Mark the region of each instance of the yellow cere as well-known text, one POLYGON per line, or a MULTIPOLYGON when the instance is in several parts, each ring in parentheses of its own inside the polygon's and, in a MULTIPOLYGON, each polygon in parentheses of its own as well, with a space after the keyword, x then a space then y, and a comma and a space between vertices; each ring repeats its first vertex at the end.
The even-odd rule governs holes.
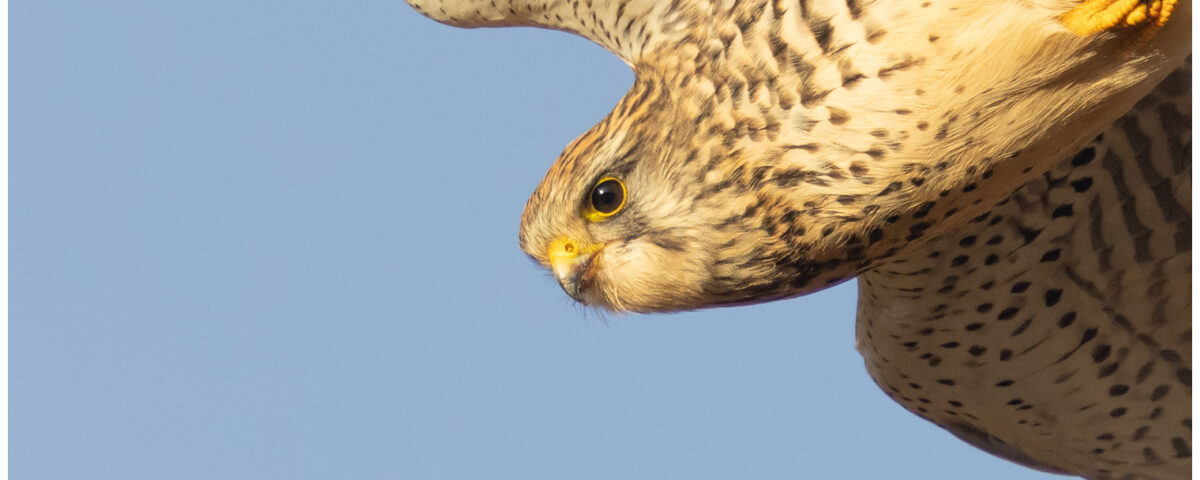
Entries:
POLYGON ((577 242, 566 237, 560 237, 550 242, 548 246, 547 253, 547 259, 551 265, 568 265, 580 257, 585 257, 601 249, 604 244, 588 245, 584 245, 577 242))

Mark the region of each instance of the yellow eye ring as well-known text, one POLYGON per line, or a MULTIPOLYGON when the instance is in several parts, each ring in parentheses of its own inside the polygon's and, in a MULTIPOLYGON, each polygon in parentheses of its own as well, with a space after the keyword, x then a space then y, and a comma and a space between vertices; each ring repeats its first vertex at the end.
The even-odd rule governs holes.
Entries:
POLYGON ((592 221, 598 221, 614 215, 622 210, 626 203, 627 193, 626 187, 619 179, 612 177, 606 177, 599 180, 592 189, 587 201, 585 212, 585 217, 592 221))

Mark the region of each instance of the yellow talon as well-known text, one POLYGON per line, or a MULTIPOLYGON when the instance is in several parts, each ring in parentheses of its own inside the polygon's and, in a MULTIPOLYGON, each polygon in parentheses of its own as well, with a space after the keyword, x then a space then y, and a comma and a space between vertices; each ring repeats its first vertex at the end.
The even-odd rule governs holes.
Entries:
POLYGON ((1159 28, 1166 24, 1178 0, 1088 0, 1060 17, 1062 22, 1066 28, 1079 35, 1089 35, 1119 28, 1141 27, 1145 29, 1139 34, 1138 39, 1143 42, 1152 38, 1159 28))
POLYGON ((1135 26, 1145 21, 1147 16, 1146 7, 1144 4, 1137 6, 1125 16, 1125 26, 1135 26))

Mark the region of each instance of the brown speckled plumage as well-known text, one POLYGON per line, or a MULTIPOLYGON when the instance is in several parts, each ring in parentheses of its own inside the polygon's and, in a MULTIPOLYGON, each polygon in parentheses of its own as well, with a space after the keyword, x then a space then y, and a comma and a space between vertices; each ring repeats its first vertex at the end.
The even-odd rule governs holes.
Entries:
POLYGON ((889 396, 917 414, 998 455, 1024 463, 1096 478, 1188 478, 1191 463, 1190 184, 1190 102, 1190 71, 1181 69, 1083 150, 1027 184, 959 232, 936 239, 904 257, 860 275, 858 345, 873 377, 889 396))
POLYGON ((665 311, 764 301, 809 293, 860 275, 859 341, 869 369, 884 390, 907 408, 998 455, 1039 468, 1101 478, 1183 478, 1190 463, 1190 174, 1190 71, 1181 65, 1190 52, 1190 2, 1180 2, 1175 17, 1148 42, 1134 42, 1138 32, 1114 31, 1082 37, 1064 29, 1057 19, 1077 2, 1069 0, 835 0, 719 2, 594 1, 578 2, 408 0, 421 12, 441 22, 467 27, 525 25, 567 30, 591 39, 623 58, 636 72, 636 83, 608 117, 568 146, 531 198, 522 217, 521 246, 535 260, 554 269, 567 292, 583 303, 620 311, 665 311), (594 185, 606 178, 619 178, 628 193, 612 216, 587 214, 594 185))

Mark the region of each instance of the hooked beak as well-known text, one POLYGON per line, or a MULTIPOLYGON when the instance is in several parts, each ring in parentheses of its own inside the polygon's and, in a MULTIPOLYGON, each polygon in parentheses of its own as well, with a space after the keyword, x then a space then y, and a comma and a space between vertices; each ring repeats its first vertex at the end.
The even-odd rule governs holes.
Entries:
POLYGON ((563 290, 575 300, 586 304, 581 295, 590 285, 592 277, 592 266, 598 251, 602 249, 603 245, 584 246, 566 238, 559 238, 550 243, 547 254, 552 271, 563 290))

